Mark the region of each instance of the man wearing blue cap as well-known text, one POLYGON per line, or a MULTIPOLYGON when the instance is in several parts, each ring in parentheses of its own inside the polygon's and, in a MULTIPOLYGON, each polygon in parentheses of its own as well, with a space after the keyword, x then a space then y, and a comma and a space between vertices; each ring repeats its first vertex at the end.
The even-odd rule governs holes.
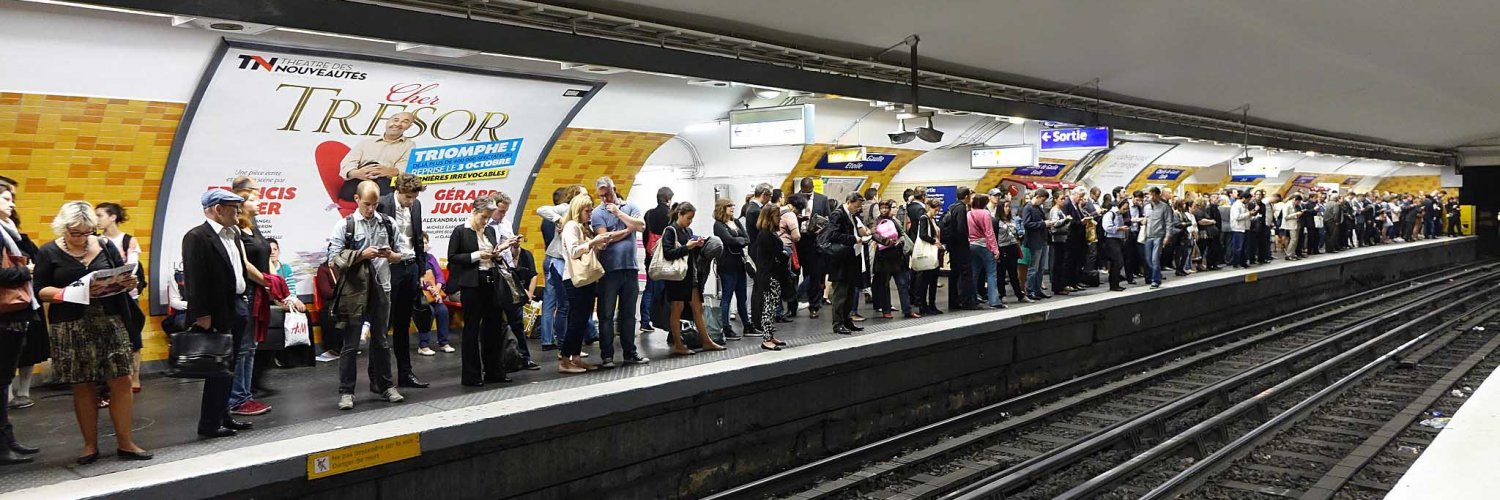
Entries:
MULTIPOLYGON (((183 237, 182 252, 185 287, 183 291, 188 303, 188 316, 194 325, 202 329, 230 333, 234 338, 233 344, 237 350, 248 320, 247 271, 236 225, 239 210, 244 199, 224 189, 213 189, 203 194, 200 199, 206 222, 188 231, 183 237)), ((227 412, 232 381, 231 377, 213 377, 205 380, 198 427, 199 435, 206 438, 226 437, 251 428, 251 424, 233 420, 227 412)))

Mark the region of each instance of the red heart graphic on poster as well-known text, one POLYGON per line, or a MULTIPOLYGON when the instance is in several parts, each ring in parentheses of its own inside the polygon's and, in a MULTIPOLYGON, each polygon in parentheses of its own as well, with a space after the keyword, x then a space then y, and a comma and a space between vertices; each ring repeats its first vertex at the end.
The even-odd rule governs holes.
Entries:
POLYGON ((341 216, 347 216, 357 210, 357 203, 338 199, 339 192, 345 181, 340 174, 340 163, 352 148, 338 141, 325 141, 317 146, 315 153, 315 161, 322 182, 331 202, 337 205, 341 216))

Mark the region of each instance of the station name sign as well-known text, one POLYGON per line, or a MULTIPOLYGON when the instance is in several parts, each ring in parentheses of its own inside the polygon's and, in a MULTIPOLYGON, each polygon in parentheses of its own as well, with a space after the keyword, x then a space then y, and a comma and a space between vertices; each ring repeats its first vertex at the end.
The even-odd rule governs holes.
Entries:
POLYGON ((867 153, 863 161, 845 162, 830 162, 826 155, 815 165, 814 169, 825 170, 864 171, 883 171, 893 162, 897 155, 893 154, 873 153, 867 153))
POLYGON ((1040 132, 1039 149, 1043 151, 1078 149, 1097 149, 1108 148, 1111 143, 1111 130, 1107 127, 1083 127, 1079 128, 1070 128, 1048 129, 1040 132))

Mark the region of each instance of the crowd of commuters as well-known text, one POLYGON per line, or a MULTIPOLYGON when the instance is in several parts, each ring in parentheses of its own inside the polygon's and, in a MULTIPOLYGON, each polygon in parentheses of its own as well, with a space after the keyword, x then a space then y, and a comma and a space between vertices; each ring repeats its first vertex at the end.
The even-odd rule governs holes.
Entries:
MULTIPOLYGON (((1160 288, 1168 268, 1177 276, 1229 266, 1242 267, 1371 245, 1458 234, 1458 204, 1446 194, 1344 193, 1297 189, 1285 195, 1252 190, 1176 196, 1156 188, 1128 193, 1121 189, 1035 190, 1018 196, 996 189, 984 194, 961 187, 947 206, 916 187, 897 199, 878 199, 874 188, 833 200, 815 190, 813 178, 800 179, 793 194, 759 184, 742 204, 719 198, 711 207, 712 233, 700 235, 691 230, 699 210, 662 187, 649 211, 624 200, 610 177, 554 191, 552 204, 538 208, 546 252, 540 269, 506 220, 513 200, 499 191, 474 197, 471 217, 453 229, 446 252, 433 253, 422 225, 421 179, 405 173, 391 178, 388 190, 367 179, 352 189, 357 210, 332 225, 314 287, 321 303, 324 361, 338 361, 337 408, 354 407, 360 353, 367 354, 368 389, 384 402, 402 402, 402 390, 429 387, 413 370, 409 329, 416 325, 419 355, 459 352, 463 386, 510 383, 509 372, 541 369, 527 346, 524 307, 541 302, 535 326, 544 351, 557 351, 557 370, 566 375, 646 363, 635 336, 664 329, 674 357, 724 349, 725 342, 754 337, 766 351, 786 348, 777 326, 794 321, 800 310, 817 320, 829 304, 829 328, 840 335, 862 331, 861 298, 878 319, 915 318, 938 314, 939 269, 947 262, 947 307, 965 310, 1006 307, 1007 296, 1026 303, 1104 286, 1117 291, 1140 282, 1160 288), (450 345, 448 305, 457 303, 464 317, 457 349, 450 345), (637 237, 646 249, 646 286, 638 283, 637 237), (590 361, 582 346, 596 342, 598 359, 590 361), (718 297, 704 303, 711 279, 718 297), (936 266, 924 253, 936 249, 936 266)), ((139 392, 141 332, 147 319, 136 303, 146 274, 131 278, 126 293, 87 290, 97 301, 64 300, 64 291, 89 272, 141 263, 141 244, 121 228, 130 218, 117 203, 67 202, 51 223, 54 238, 38 246, 19 229, 16 182, 0 177, 0 288, 28 290, 27 304, 0 312, 0 379, 7 387, 0 409, 0 464, 24 463, 38 450, 18 443, 6 411, 29 407, 33 366, 50 358, 54 380, 70 386, 83 445, 78 464, 98 461, 98 412, 106 408, 115 428, 116 456, 132 461, 153 458, 130 435, 134 393, 139 392)), ((266 341, 273 310, 308 311, 291 292, 297 284, 277 241, 264 237, 257 224, 259 188, 243 177, 201 196, 204 222, 182 235, 182 255, 169 284, 166 329, 223 332, 233 336, 233 375, 205 380, 197 432, 207 438, 229 436, 254 426, 235 417, 265 414, 271 407, 255 398, 270 394, 258 343, 266 341)))

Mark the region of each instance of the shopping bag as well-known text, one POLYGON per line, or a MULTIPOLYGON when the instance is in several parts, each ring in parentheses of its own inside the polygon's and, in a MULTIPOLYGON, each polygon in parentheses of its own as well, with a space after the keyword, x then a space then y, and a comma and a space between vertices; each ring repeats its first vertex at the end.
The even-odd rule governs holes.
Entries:
POLYGON ((301 312, 287 311, 284 316, 284 324, 285 346, 311 345, 311 339, 309 322, 306 314, 301 312))

